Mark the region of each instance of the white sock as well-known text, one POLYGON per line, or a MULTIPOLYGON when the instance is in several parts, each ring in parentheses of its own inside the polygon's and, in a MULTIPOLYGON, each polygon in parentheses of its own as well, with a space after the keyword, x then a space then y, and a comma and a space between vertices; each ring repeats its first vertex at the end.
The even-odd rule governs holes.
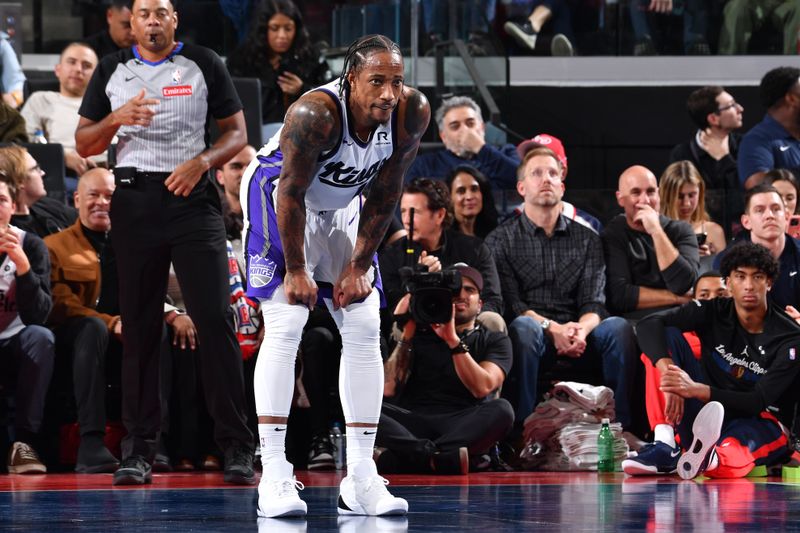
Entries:
POLYGON ((260 424, 258 426, 261 454, 262 465, 267 472, 268 463, 276 459, 285 459, 285 450, 286 424, 260 424))
POLYGON ((675 439, 674 430, 671 425, 667 424, 657 424, 654 429, 655 441, 664 443, 668 445, 673 448, 677 447, 675 439))
POLYGON ((356 465, 365 460, 372 460, 375 440, 377 431, 377 427, 352 427, 348 426, 346 429, 346 452, 347 468, 348 474, 352 473, 356 465))

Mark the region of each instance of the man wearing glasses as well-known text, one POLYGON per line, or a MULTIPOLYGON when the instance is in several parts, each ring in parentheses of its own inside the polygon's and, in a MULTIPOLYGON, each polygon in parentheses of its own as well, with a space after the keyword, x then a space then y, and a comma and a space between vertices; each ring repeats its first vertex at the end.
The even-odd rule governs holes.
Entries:
POLYGON ((734 100, 733 96, 720 86, 706 86, 692 92, 687 99, 686 108, 692 120, 698 128, 692 138, 674 147, 670 155, 669 163, 688 159, 697 168, 706 184, 706 198, 707 208, 712 218, 720 223, 729 235, 731 222, 737 220, 742 211, 740 188, 738 176, 737 157, 741 136, 734 132, 742 126, 744 108, 734 100))

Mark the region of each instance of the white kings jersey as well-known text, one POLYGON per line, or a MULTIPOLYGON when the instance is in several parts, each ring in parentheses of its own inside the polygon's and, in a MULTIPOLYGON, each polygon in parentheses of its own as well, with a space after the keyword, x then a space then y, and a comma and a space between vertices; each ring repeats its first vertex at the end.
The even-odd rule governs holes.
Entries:
MULTIPOLYGON (((323 91, 330 95, 336 103, 341 126, 341 136, 336 146, 331 150, 322 154, 318 160, 314 177, 305 195, 306 208, 316 211, 325 211, 341 209, 347 206, 370 182, 379 172, 393 152, 396 143, 397 125, 397 107, 388 122, 377 127, 366 142, 361 142, 351 128, 346 110, 346 92, 339 98, 339 81, 336 80, 311 91, 323 91)), ((279 155, 279 140, 282 128, 261 148, 258 155, 276 165, 279 156, 282 161, 282 154, 279 155)))

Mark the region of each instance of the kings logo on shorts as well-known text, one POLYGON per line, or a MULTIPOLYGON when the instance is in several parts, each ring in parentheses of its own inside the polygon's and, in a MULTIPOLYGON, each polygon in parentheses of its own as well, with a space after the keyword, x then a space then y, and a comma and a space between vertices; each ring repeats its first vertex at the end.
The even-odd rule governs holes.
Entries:
POLYGON ((166 97, 192 96, 192 85, 181 85, 179 86, 162 87, 162 96, 166 97))
POLYGON ((266 286, 273 278, 276 268, 275 262, 252 253, 249 257, 248 268, 248 286, 255 288, 260 288, 266 286))

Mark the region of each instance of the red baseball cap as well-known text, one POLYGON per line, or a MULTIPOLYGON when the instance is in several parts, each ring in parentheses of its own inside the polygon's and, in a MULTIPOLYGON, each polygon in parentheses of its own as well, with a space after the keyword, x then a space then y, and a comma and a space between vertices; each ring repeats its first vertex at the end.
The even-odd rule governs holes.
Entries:
POLYGON ((564 147, 560 139, 549 134, 541 133, 530 139, 523 141, 517 147, 517 151, 521 159, 523 160, 528 151, 535 147, 544 147, 550 149, 555 153, 565 170, 567 167, 567 159, 564 147))

